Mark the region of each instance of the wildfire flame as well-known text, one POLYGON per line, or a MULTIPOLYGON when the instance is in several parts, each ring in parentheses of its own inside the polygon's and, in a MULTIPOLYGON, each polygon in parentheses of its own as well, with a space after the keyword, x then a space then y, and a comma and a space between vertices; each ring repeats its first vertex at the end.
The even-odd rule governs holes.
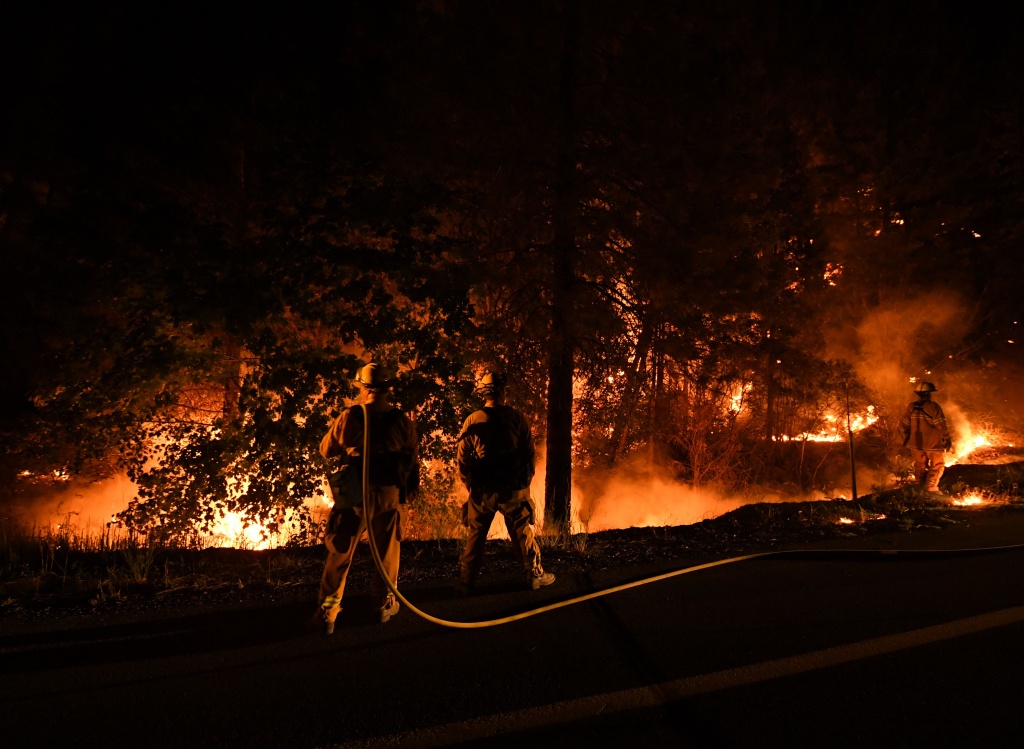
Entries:
POLYGON ((210 535, 214 545, 240 548, 261 549, 271 548, 271 537, 267 529, 259 524, 247 524, 241 514, 236 512, 228 512, 212 527, 210 535))
POLYGON ((969 424, 964 424, 967 430, 969 435, 966 439, 962 437, 954 453, 947 453, 944 464, 948 467, 954 465, 967 457, 972 453, 980 448, 995 446, 987 432, 977 432, 976 434, 969 424))
MULTIPOLYGON (((780 441, 840 442, 847 439, 846 420, 834 414, 828 413, 823 417, 828 426, 815 433, 805 432, 796 436, 785 435, 775 438, 780 441)), ((870 426, 879 420, 873 405, 868 407, 864 413, 851 414, 849 418, 849 432, 858 432, 870 426)))

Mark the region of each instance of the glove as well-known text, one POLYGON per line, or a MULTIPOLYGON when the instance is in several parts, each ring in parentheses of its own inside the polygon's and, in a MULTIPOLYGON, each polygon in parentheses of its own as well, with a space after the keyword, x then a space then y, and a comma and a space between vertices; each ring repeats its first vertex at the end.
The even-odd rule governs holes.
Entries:
POLYGON ((953 446, 952 441, 950 437, 943 437, 941 444, 945 451, 951 451, 953 446))

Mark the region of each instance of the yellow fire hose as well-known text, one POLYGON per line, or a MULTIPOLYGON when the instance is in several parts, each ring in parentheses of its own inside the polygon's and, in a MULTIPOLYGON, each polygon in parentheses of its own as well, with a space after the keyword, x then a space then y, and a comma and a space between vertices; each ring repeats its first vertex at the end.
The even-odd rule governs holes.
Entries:
POLYGON ((364 433, 362 479, 362 502, 371 554, 378 573, 384 580, 391 593, 405 606, 418 616, 428 621, 445 627, 461 629, 485 628, 509 623, 604 596, 683 575, 725 565, 759 558, 790 555, 819 555, 835 554, 854 555, 873 554, 885 556, 893 555, 914 556, 979 553, 1024 549, 1024 544, 1004 546, 943 550, 788 550, 763 552, 733 557, 672 571, 553 603, 505 617, 487 620, 464 622, 443 619, 424 612, 409 601, 398 589, 396 583, 389 578, 384 569, 372 528, 368 497, 369 459, 369 417, 365 404, 361 404, 364 417, 364 433))

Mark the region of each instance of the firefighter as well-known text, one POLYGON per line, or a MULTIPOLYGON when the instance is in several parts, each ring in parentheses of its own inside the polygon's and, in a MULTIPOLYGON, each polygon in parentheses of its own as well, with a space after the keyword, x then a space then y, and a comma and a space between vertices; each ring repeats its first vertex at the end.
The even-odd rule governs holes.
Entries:
MULTIPOLYGON (((414 422, 390 403, 391 380, 380 365, 371 363, 358 370, 356 378, 370 419, 369 474, 367 493, 369 526, 388 576, 396 584, 399 567, 401 531, 400 503, 414 497, 419 488, 418 439, 414 422)), ((319 613, 328 634, 333 633, 354 551, 367 525, 360 496, 353 506, 332 508, 325 538, 328 554, 321 580, 319 613)), ((354 475, 361 477, 364 442, 363 409, 352 406, 335 419, 320 445, 320 452, 326 458, 342 455, 354 475)), ((379 574, 372 578, 370 592, 380 623, 386 622, 399 611, 399 603, 379 574)))
POLYGON ((521 413, 504 403, 506 379, 500 372, 487 372, 479 381, 475 393, 484 400, 484 407, 467 417, 458 438, 457 457, 459 477, 470 493, 463 507, 463 521, 468 529, 467 541, 460 559, 460 570, 456 588, 463 596, 472 594, 483 556, 488 532, 496 513, 502 514, 510 537, 515 558, 523 567, 526 586, 533 590, 552 584, 556 577, 543 569, 534 527, 536 507, 530 495, 530 486, 535 470, 535 448, 529 422, 521 413))
POLYGON ((937 391, 935 385, 929 382, 920 382, 915 389, 917 400, 909 404, 901 420, 904 447, 909 446, 914 462, 915 477, 918 483, 926 492, 940 494, 939 481, 945 469, 944 453, 952 448, 952 442, 942 408, 935 402, 931 400, 931 394, 937 391))

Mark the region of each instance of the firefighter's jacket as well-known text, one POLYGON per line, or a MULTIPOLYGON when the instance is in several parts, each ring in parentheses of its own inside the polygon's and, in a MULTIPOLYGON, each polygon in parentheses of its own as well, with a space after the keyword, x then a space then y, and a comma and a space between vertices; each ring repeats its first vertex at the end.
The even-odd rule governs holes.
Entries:
POLYGON ((466 420, 458 437, 457 458, 459 476, 463 484, 473 493, 508 490, 521 490, 529 487, 535 472, 535 448, 529 422, 523 415, 511 407, 503 406, 486 407, 471 414, 466 420))
MULTIPOLYGON (((369 484, 381 487, 394 486, 398 488, 403 502, 408 495, 417 493, 419 486, 418 438, 415 423, 398 409, 391 407, 382 410, 369 403, 367 407, 370 419, 370 443, 369 484)), ((320 445, 320 452, 326 458, 342 455, 350 467, 361 476, 364 433, 362 408, 357 406, 346 410, 334 420, 320 445)))
POLYGON ((952 444, 946 420, 942 408, 932 400, 918 400, 909 404, 901 420, 904 443, 915 449, 929 451, 942 451, 952 444))

